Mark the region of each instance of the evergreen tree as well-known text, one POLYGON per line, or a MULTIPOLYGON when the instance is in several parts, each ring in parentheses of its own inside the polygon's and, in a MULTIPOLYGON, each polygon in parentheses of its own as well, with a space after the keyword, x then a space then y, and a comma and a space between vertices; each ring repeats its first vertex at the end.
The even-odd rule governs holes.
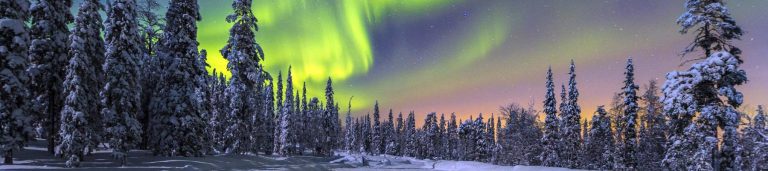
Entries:
POLYGON ((29 67, 28 71, 32 78, 31 86, 32 98, 32 113, 40 119, 47 133, 46 139, 48 139, 48 151, 53 155, 55 144, 60 141, 57 135, 60 116, 64 101, 62 85, 66 75, 66 67, 69 60, 68 49, 68 37, 70 33, 67 26, 74 21, 70 8, 72 4, 71 0, 38 0, 29 8, 31 19, 30 39, 29 50, 29 67))
POLYGON ((488 161, 492 163, 495 163, 495 156, 496 158, 494 151, 496 143, 495 138, 495 129, 494 114, 492 113, 491 117, 489 117, 486 128, 484 137, 487 142, 486 143, 485 150, 488 154, 489 158, 488 161))
POLYGON ((424 133, 420 147, 422 150, 421 154, 421 158, 433 159, 438 156, 436 155, 440 144, 439 130, 439 126, 436 117, 436 113, 433 112, 428 114, 425 118, 425 121, 422 130, 424 133))
POLYGON ((121 165, 125 165, 127 161, 127 152, 136 146, 141 140, 142 129, 140 123, 136 120, 136 116, 139 111, 139 96, 135 92, 140 91, 139 76, 139 58, 141 53, 140 49, 137 45, 137 27, 135 17, 135 2, 132 0, 115 0, 109 11, 108 18, 105 24, 106 59, 103 67, 106 77, 106 82, 101 94, 101 102, 104 107, 101 111, 102 118, 105 126, 106 137, 113 151, 113 156, 119 161, 121 165))
POLYGON ((403 132, 404 142, 403 154, 406 156, 415 157, 417 153, 416 149, 418 145, 416 134, 415 123, 415 118, 414 113, 412 110, 408 115, 403 132))
POLYGON ((740 113, 736 110, 743 102, 743 94, 734 87, 743 84, 747 81, 746 72, 738 67, 744 62, 740 58, 741 50, 731 44, 731 40, 739 40, 743 33, 740 27, 736 25, 727 8, 722 0, 689 0, 685 3, 686 11, 678 18, 677 23, 682 26, 680 32, 684 34, 695 28, 695 39, 689 46, 685 48, 682 54, 686 55, 698 49, 704 50, 704 54, 692 60, 706 59, 692 65, 688 71, 674 71, 669 73, 663 89, 664 95, 665 111, 671 119, 673 129, 668 147, 664 163, 668 169, 699 169, 710 170, 714 169, 727 170, 736 169, 737 138, 740 113), (695 148, 694 155, 685 155, 688 150, 695 148), (698 116, 695 124, 690 123, 694 115, 698 116), (722 130, 722 138, 717 138, 718 129, 722 130))
POLYGON ((384 150, 385 145, 383 141, 382 128, 380 122, 380 116, 379 111, 378 102, 377 100, 374 106, 373 120, 372 135, 372 152, 370 152, 374 155, 382 154, 384 150))
POLYGON ((208 122, 208 133, 212 135, 211 137, 212 145, 212 152, 222 153, 226 145, 226 140, 225 131, 229 122, 227 117, 228 113, 228 108, 229 100, 227 97, 225 92, 227 88, 227 81, 222 73, 217 73, 214 71, 214 79, 215 84, 211 86, 212 92, 209 102, 212 107, 210 120, 208 122))
POLYGON ((408 137, 404 137, 405 129, 404 131, 405 127, 403 120, 402 112, 401 111, 398 115, 396 129, 395 128, 396 133, 395 134, 396 138, 395 149, 395 154, 393 155, 400 156, 405 155, 404 153, 405 139, 408 137))
POLYGON ((585 137, 584 149, 587 155, 584 155, 586 161, 591 161, 585 164, 584 168, 588 169, 605 170, 611 170, 614 162, 615 162, 613 158, 614 142, 613 136, 611 130, 611 119, 608 115, 603 106, 599 106, 592 119, 589 131, 589 136, 585 137))
POLYGON ((4 87, 0 91, 0 133, 0 152, 2 152, 4 159, 4 164, 13 164, 13 152, 21 150, 32 137, 32 129, 31 122, 33 118, 28 116, 29 111, 29 99, 30 91, 28 85, 30 78, 26 70, 29 64, 27 48, 29 44, 29 36, 27 26, 25 23, 29 16, 29 11, 30 3, 26 0, 2 0, 0 3, 0 87, 4 87))
POLYGON ((581 110, 578 104, 578 99, 579 93, 576 87, 576 78, 574 61, 571 60, 569 75, 570 77, 568 85, 568 98, 566 102, 566 106, 564 112, 561 108, 560 127, 560 136, 562 145, 560 158, 562 161, 564 167, 572 168, 576 168, 580 167, 578 161, 578 152, 580 148, 581 141, 580 136, 581 135, 580 118, 581 110))
POLYGON ((762 106, 758 106, 756 113, 748 125, 744 130, 743 138, 742 139, 745 157, 745 162, 742 163, 741 169, 746 170, 764 170, 768 169, 768 154, 765 153, 768 152, 768 128, 766 120, 765 112, 762 106))
POLYGON ((252 146, 249 134, 255 125, 249 124, 252 120, 251 116, 255 113, 258 113, 258 100, 257 96, 259 92, 257 88, 264 83, 259 82, 263 74, 259 62, 264 59, 264 54, 259 44, 255 42, 255 32, 258 31, 257 20, 254 16, 252 10, 252 0, 235 0, 232 5, 235 12, 227 16, 227 22, 234 23, 230 30, 230 37, 225 47, 221 50, 222 56, 226 57, 229 62, 228 68, 232 74, 227 92, 230 96, 229 110, 231 111, 229 115, 230 119, 236 122, 228 127, 226 133, 230 138, 227 152, 242 154, 251 150, 252 146))
POLYGON ((362 151, 366 153, 371 154, 373 153, 373 137, 371 136, 373 131, 372 128, 370 113, 365 116, 363 120, 361 132, 362 134, 361 136, 363 144, 362 147, 364 148, 360 151, 362 151))
POLYGON ((280 132, 278 140, 280 142, 275 146, 279 146, 277 151, 274 153, 285 156, 286 155, 293 155, 295 151, 294 146, 295 146, 293 137, 294 131, 293 129, 294 123, 292 123, 294 115, 295 114, 293 110, 294 107, 293 90, 291 70, 289 67, 286 83, 286 98, 281 110, 279 126, 280 130, 278 131, 280 132))
POLYGON ((352 121, 353 121, 351 115, 351 101, 351 97, 348 106, 348 111, 346 115, 345 122, 345 144, 344 149, 348 152, 350 152, 354 150, 354 139, 355 132, 354 127, 352 121))
POLYGON ((274 145, 273 143, 275 138, 274 133, 275 135, 274 128, 276 127, 274 103, 273 80, 269 79, 269 82, 265 89, 264 93, 266 93, 263 101, 265 104, 263 105, 264 111, 263 109, 264 121, 263 132, 264 136, 261 140, 262 150, 264 154, 269 155, 273 154, 274 145))
POLYGON ((166 156, 203 156, 204 152, 204 138, 203 133, 205 126, 202 116, 206 114, 203 103, 198 93, 202 84, 199 79, 208 73, 201 73, 200 69, 205 67, 203 62, 199 62, 196 21, 200 21, 199 8, 196 0, 171 0, 166 16, 167 25, 164 32, 164 39, 160 42, 162 49, 158 53, 162 57, 163 63, 168 63, 162 76, 156 96, 154 107, 156 112, 153 117, 153 139, 152 143, 154 147, 153 151, 155 155, 166 156))
POLYGON ((499 115, 496 120, 495 133, 496 143, 494 144, 493 151, 493 164, 499 164, 503 161, 506 154, 503 153, 502 143, 503 139, 502 138, 503 136, 501 131, 502 129, 501 122, 501 118, 499 115))
POLYGON ((439 132, 439 141, 440 141, 435 148, 436 148, 437 156, 440 159, 444 160, 448 160, 449 156, 448 150, 444 148, 446 143, 447 145, 448 140, 448 136, 446 132, 446 128, 447 124, 443 113, 441 113, 439 123, 438 134, 439 132))
POLYGON ((666 143, 666 120, 663 116, 658 94, 658 88, 653 80, 649 82, 648 87, 643 94, 642 100, 645 104, 644 108, 645 112, 645 116, 641 117, 642 121, 641 130, 638 140, 639 144, 638 151, 638 169, 651 169, 659 167, 664 156, 664 143, 666 143))
POLYGON ((392 109, 390 109, 388 115, 388 119, 385 123, 384 125, 385 139, 386 143, 385 144, 385 154, 392 155, 396 155, 397 132, 396 132, 394 124, 394 118, 392 109))
POLYGON ((506 119, 506 126, 502 129, 499 130, 500 134, 498 137, 500 145, 500 152, 502 155, 499 160, 499 164, 506 165, 536 165, 540 163, 535 157, 542 153, 541 150, 540 142, 542 138, 542 132, 537 126, 535 111, 530 106, 529 109, 524 109, 516 104, 509 104, 509 105, 502 107, 501 110, 506 119))
POLYGON ((475 161, 477 161, 486 162, 489 157, 489 151, 487 151, 487 147, 490 142, 489 141, 486 136, 486 126, 484 122, 483 123, 484 119, 483 117, 481 112, 478 117, 476 119, 473 125, 474 132, 473 138, 475 142, 476 140, 475 146, 471 146, 475 149, 473 150, 476 154, 474 160, 475 161))
POLYGON ((300 147, 299 153, 303 153, 304 150, 300 150, 306 147, 310 147, 315 145, 310 143, 314 143, 316 137, 309 135, 307 129, 312 128, 316 126, 316 122, 319 116, 313 116, 309 111, 309 107, 307 101, 306 93, 307 91, 306 86, 306 82, 303 82, 302 89, 302 94, 296 94, 302 96, 299 98, 295 98, 297 99, 296 104, 297 110, 296 114, 297 114, 295 125, 298 143, 300 147), (301 99, 301 101, 297 100, 301 99), (313 138, 306 138, 311 137, 313 138))
POLYGON ((543 151, 539 157, 541 161, 543 166, 551 166, 555 167, 560 165, 560 161, 558 144, 559 140, 559 131, 557 115, 555 94, 554 93, 554 85, 552 76, 551 67, 547 70, 546 85, 547 90, 544 102, 544 113, 546 114, 545 123, 545 127, 543 136, 541 140, 541 143, 543 147, 543 151))
POLYGON ((281 70, 278 74, 277 85, 276 90, 277 88, 276 97, 276 102, 275 118, 273 118, 274 122, 273 139, 273 153, 277 153, 279 151, 280 145, 280 139, 279 139, 281 132, 281 128, 280 126, 282 118, 283 98, 283 93, 282 95, 283 90, 282 79, 282 73, 281 70))
POLYGON ((338 104, 335 100, 333 94, 334 96, 334 91, 331 78, 329 76, 326 86, 326 94, 325 115, 325 119, 330 128, 329 144, 332 149, 337 149, 341 148, 342 136, 342 131, 341 122, 339 116, 339 109, 338 104))
POLYGON ((103 61, 104 43, 100 35, 102 27, 101 21, 101 17, 98 11, 103 8, 97 0, 82 1, 75 23, 75 27, 70 38, 71 42, 69 54, 72 56, 67 67, 67 75, 64 82, 64 90, 65 96, 64 107, 61 112, 59 136, 62 138, 56 149, 56 155, 67 159, 66 165, 69 167, 78 167, 83 158, 83 153, 89 153, 97 146, 100 136, 100 126, 99 108, 98 103, 100 84, 101 67, 103 61))
POLYGON ((634 69, 631 57, 627 61, 625 76, 624 87, 622 88, 623 92, 624 102, 624 122, 625 124, 622 130, 623 138, 623 148, 622 152, 624 156, 623 158, 622 165, 627 169, 633 169, 637 167, 637 155, 635 149, 637 146, 637 137, 636 126, 638 107, 637 99, 638 99, 636 91, 637 91, 638 87, 634 82, 634 69))
POLYGON ((164 69, 161 69, 160 60, 157 54, 160 38, 162 35, 162 30, 165 26, 164 21, 157 13, 161 7, 157 0, 139 0, 137 3, 137 15, 139 30, 138 30, 143 52, 143 56, 141 60, 141 69, 143 76, 141 79, 142 88, 141 99, 141 106, 142 112, 139 117, 140 121, 143 125, 144 131, 142 137, 144 141, 141 146, 146 149, 149 149, 150 134, 154 133, 150 129, 151 121, 154 116, 153 114, 159 112, 154 111, 155 108, 151 106, 156 93, 159 93, 158 84, 158 80, 161 80, 160 76, 164 69))

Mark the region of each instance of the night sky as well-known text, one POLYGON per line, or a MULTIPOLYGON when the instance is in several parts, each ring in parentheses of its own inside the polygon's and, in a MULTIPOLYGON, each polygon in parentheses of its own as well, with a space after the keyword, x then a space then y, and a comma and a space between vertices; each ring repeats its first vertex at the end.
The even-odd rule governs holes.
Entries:
MULTIPOLYGON (((395 113, 415 110, 419 120, 428 112, 448 113, 455 112, 462 118, 483 113, 487 117, 491 113, 498 113, 499 106, 513 102, 526 105, 533 101, 540 110, 545 92, 545 76, 547 67, 552 65, 556 84, 567 83, 567 67, 571 59, 575 60, 580 100, 584 115, 592 115, 597 105, 608 105, 613 94, 621 89, 626 58, 632 57, 635 63, 636 82, 644 84, 653 79, 662 84, 666 73, 673 70, 684 70, 679 52, 693 39, 693 35, 680 35, 675 20, 683 11, 683 1, 610 0, 592 1, 547 0, 319 0, 255 0, 253 10, 259 21, 260 29, 256 38, 265 51, 266 59, 263 63, 267 70, 275 75, 281 70, 285 74, 289 65, 293 65, 294 85, 307 81, 310 96, 323 97, 325 82, 328 76, 333 78, 337 101, 344 110, 350 96, 354 96, 353 115, 360 116, 370 112, 375 100, 379 100, 382 110, 394 109, 395 113)), ((768 57, 768 9, 768 0, 735 0, 727 4, 737 22, 746 32, 743 39, 734 43, 743 50, 744 67, 750 80, 746 86, 737 87, 745 93, 745 106, 751 110, 758 104, 768 104, 768 57)), ((198 23, 200 48, 207 49, 211 66, 219 71, 226 69, 226 61, 216 52, 227 42, 229 25, 224 17, 231 12, 231 2, 223 0, 199 0, 203 20, 198 23)))

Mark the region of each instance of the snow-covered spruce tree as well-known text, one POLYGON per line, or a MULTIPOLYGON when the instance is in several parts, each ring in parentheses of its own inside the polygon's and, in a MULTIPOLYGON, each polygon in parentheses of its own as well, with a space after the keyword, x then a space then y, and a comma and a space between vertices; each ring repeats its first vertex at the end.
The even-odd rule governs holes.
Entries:
POLYGON ((390 108, 388 115, 388 119, 384 124, 385 134, 386 138, 385 150, 385 154, 392 155, 396 155, 396 149, 397 137, 394 122, 393 110, 391 109, 390 108))
POLYGON ((561 110, 560 125, 561 152, 560 158, 563 167, 572 168, 579 168, 579 151, 581 143, 580 116, 581 110, 578 101, 579 92, 576 86, 576 78, 574 61, 571 60, 569 75, 570 78, 568 84, 568 98, 566 102, 565 112, 561 110))
POLYGON ((382 129, 380 122, 380 116, 379 112, 378 101, 376 101, 374 106, 372 134, 372 149, 371 154, 375 155, 382 154, 381 152, 384 150, 384 144, 382 140, 383 140, 382 129))
POLYGON ((736 110, 743 102, 743 95, 734 87, 747 82, 746 72, 738 67, 742 62, 740 49, 730 44, 732 40, 739 40, 743 32, 736 24, 722 0, 689 0, 685 3, 686 11, 678 18, 677 23, 682 26, 680 32, 684 34, 695 28, 695 39, 689 46, 684 49, 682 55, 689 54, 700 48, 704 52, 703 56, 698 56, 690 61, 701 60, 686 71, 674 71, 667 74, 667 81, 663 87, 665 110, 672 123, 671 136, 664 162, 665 167, 672 169, 702 169, 709 170, 713 169, 730 170, 736 169, 737 129, 741 113, 736 110), (695 148, 695 153, 685 158, 685 151, 695 148), (722 130, 722 138, 717 138, 718 128, 722 130), (698 116, 695 124, 690 123, 694 115, 698 116))
MULTIPOLYGON (((338 105, 335 100, 334 95, 333 83, 331 77, 329 77, 326 83, 325 94, 325 119, 330 125, 330 134, 328 142, 331 145, 332 149, 341 149, 341 142, 343 142, 342 135, 342 130, 341 124, 339 120, 339 109, 338 105)), ((328 155, 333 155, 329 153, 328 155)))
POLYGON ((272 136, 267 134, 265 121, 267 121, 263 112, 265 103, 264 102, 266 94, 265 86, 265 82, 266 78, 270 77, 268 73, 264 71, 262 66, 258 66, 256 71, 257 75, 255 82, 254 88, 253 88, 256 92, 251 99, 253 103, 248 106, 253 109, 253 113, 251 113, 249 117, 250 129, 250 143, 249 152, 256 154, 262 151, 262 148, 264 148, 264 144, 272 142, 266 142, 267 138, 265 137, 272 136))
POLYGON ((658 88, 655 81, 651 80, 642 96, 642 100, 644 103, 645 116, 641 118, 644 129, 639 135, 638 141, 639 145, 638 150, 638 169, 644 170, 657 168, 661 166, 661 162, 664 156, 664 145, 666 142, 666 120, 662 113, 660 98, 658 94, 658 88))
POLYGON ((274 129, 276 126, 274 102, 273 80, 268 78, 268 84, 263 92, 266 94, 263 101, 264 105, 262 107, 264 108, 263 113, 265 121, 263 122, 264 126, 264 140, 261 141, 262 148, 262 152, 266 155, 270 155, 273 153, 275 136, 274 129))
POLYGON ((466 120, 459 126, 458 131, 460 142, 459 151, 461 160, 475 161, 479 161, 482 152, 477 150, 480 145, 479 144, 481 136, 479 136, 478 127, 477 123, 470 115, 470 118, 466 120))
POLYGON ((445 154, 444 159, 449 160, 457 160, 457 146, 458 136, 456 116, 455 113, 451 113, 451 115, 447 125, 443 143, 444 143, 443 148, 445 154))
POLYGON ((28 141, 32 139, 32 118, 28 116, 29 110, 29 88, 27 83, 31 80, 26 70, 29 64, 27 58, 27 49, 29 42, 29 37, 25 21, 28 19, 30 3, 26 0, 0 0, 0 87, 4 87, 0 91, 0 133, 0 150, 4 158, 4 164, 13 164, 13 153, 21 149, 28 141))
POLYGON ((501 125, 501 118, 500 116, 496 118, 495 134, 496 142, 493 147, 493 164, 500 164, 504 159, 507 154, 503 154, 502 144, 503 138, 502 140, 503 135, 501 133, 502 128, 501 125))
POLYGON ((621 133, 623 136, 623 148, 622 152, 624 156, 623 161, 619 161, 624 168, 616 168, 619 169, 635 169, 637 166, 637 155, 636 157, 637 140, 636 123, 638 114, 637 91, 639 87, 634 82, 634 68, 631 57, 627 61, 625 75, 624 86, 622 89, 624 106, 624 114, 623 118, 625 123, 621 133))
POLYGON ((301 95, 297 93, 296 104, 296 115, 294 123, 295 123, 295 130, 297 137, 297 144, 299 147, 299 154, 302 155, 306 148, 314 146, 315 138, 319 137, 309 135, 306 130, 316 125, 317 117, 321 116, 314 116, 310 115, 307 101, 306 92, 306 82, 303 82, 301 91, 301 95))
POLYGON ((412 110, 408 115, 405 125, 403 133, 404 142, 403 153, 404 156, 415 157, 417 153, 416 149, 418 148, 418 140, 416 136, 415 119, 414 113, 412 110))
POLYGON ((395 136, 396 137, 395 142, 395 150, 394 155, 397 156, 402 156, 404 155, 403 150, 405 137, 403 136, 404 134, 404 125, 405 127, 403 120, 402 112, 400 112, 396 121, 395 136))
POLYGON ((212 92, 209 102, 212 107, 210 120, 208 120, 208 133, 211 134, 212 143, 211 145, 212 147, 211 152, 218 153, 223 153, 226 143, 226 139, 225 132, 227 125, 230 122, 227 120, 229 99, 226 95, 227 81, 222 73, 217 73, 214 71, 215 84, 211 86, 212 92))
POLYGON ((538 121, 538 112, 534 109, 532 103, 524 113, 520 115, 521 123, 525 123, 521 127, 522 138, 520 142, 525 145, 524 153, 521 157, 520 163, 528 165, 541 165, 541 161, 536 158, 535 156, 539 155, 543 149, 542 145, 538 142, 543 136, 542 130, 539 125, 543 125, 544 124, 538 121))
POLYGON ((498 142, 499 142, 501 150, 500 149, 499 153, 505 154, 498 159, 497 160, 497 164, 502 165, 516 165, 520 164, 519 157, 522 156, 522 144, 518 144, 521 140, 519 128, 524 124, 519 122, 520 108, 517 104, 509 104, 500 108, 502 115, 504 115, 506 119, 505 127, 499 130, 498 142))
POLYGON ((344 140, 344 151, 349 152, 353 151, 354 143, 354 132, 353 121, 351 115, 351 97, 348 106, 348 110, 346 115, 344 125, 345 123, 344 140))
POLYGON ((603 106, 599 106, 592 119, 588 137, 585 137, 585 151, 587 155, 583 156, 590 162, 584 165, 584 169, 607 170, 615 169, 613 167, 615 161, 613 160, 614 142, 612 131, 611 118, 605 110, 603 106))
POLYGON ((276 89, 277 89, 275 96, 276 100, 275 101, 276 105, 275 106, 274 131, 273 129, 273 153, 278 153, 280 146, 280 137, 279 139, 281 132, 280 128, 280 124, 282 117, 283 100, 282 88, 283 90, 282 79, 282 71, 280 71, 279 73, 278 71, 277 85, 276 89))
POLYGON ((212 142, 212 136, 206 135, 207 123, 211 117, 211 113, 213 106, 211 106, 210 97, 212 93, 210 88, 213 84, 212 80, 215 76, 208 73, 207 68, 211 66, 207 62, 207 51, 203 48, 196 59, 195 72, 196 77, 195 82, 196 82, 195 89, 195 99, 199 105, 201 123, 200 127, 201 131, 201 135, 203 136, 203 141, 202 145, 204 154, 210 154, 211 152, 209 147, 212 142))
POLYGON ((243 154, 250 151, 251 146, 249 133, 252 128, 250 122, 250 116, 259 111, 255 104, 257 104, 257 86, 263 83, 258 82, 261 74, 259 62, 264 59, 264 54, 259 44, 255 42, 255 32, 258 31, 257 20, 252 11, 252 0, 234 0, 232 5, 234 13, 227 16, 227 22, 234 23, 230 30, 230 37, 225 47, 221 50, 222 56, 226 57, 229 62, 228 68, 232 74, 227 92, 230 96, 229 111, 230 109, 229 118, 235 122, 228 127, 225 134, 230 138, 226 152, 231 153, 243 154))
POLYGON ((65 71, 69 60, 68 51, 68 37, 70 33, 67 25, 74 21, 70 8, 72 4, 71 0, 37 0, 29 9, 31 18, 31 22, 29 52, 29 58, 30 65, 28 71, 32 77, 31 88, 33 102, 31 104, 33 115, 38 117, 47 134, 45 137, 48 141, 48 151, 53 155, 55 144, 59 142, 58 131, 59 121, 64 99, 62 87, 65 76, 65 71))
POLYGON ((495 163, 495 144, 496 146, 495 137, 495 129, 494 114, 492 113, 491 117, 489 117, 488 121, 486 124, 486 129, 483 136, 486 141, 485 151, 488 153, 488 157, 487 162, 494 163, 495 163))
POLYGON ((544 133, 542 138, 541 143, 543 147, 543 151, 539 157, 541 162, 543 166, 547 166, 554 167, 560 166, 559 148, 558 143, 560 141, 559 134, 559 130, 557 114, 556 103, 551 67, 547 71, 546 81, 546 85, 547 91, 545 96, 544 105, 544 112, 546 115, 545 120, 545 124, 544 133))
POLYGON ((167 25, 164 30, 163 40, 161 40, 159 56, 163 56, 160 60, 169 60, 161 62, 169 64, 162 69, 166 70, 162 75, 156 96, 154 109, 157 113, 153 113, 152 143, 154 147, 153 151, 154 155, 167 156, 203 156, 204 152, 204 133, 205 124, 202 117, 206 112, 199 92, 204 83, 199 79, 207 74, 200 70, 205 68, 204 63, 199 61, 196 22, 200 20, 198 4, 196 0, 171 0, 166 15, 167 25))
POLYGON ((359 117, 358 116, 352 124, 352 133, 353 131, 352 141, 353 145, 352 146, 352 152, 361 153, 363 153, 362 148, 363 144, 362 141, 363 137, 362 136, 362 124, 359 117))
POLYGON ((288 75, 286 81, 286 97, 282 107, 281 108, 280 120, 278 125, 279 129, 279 135, 278 139, 279 143, 276 144, 278 151, 274 152, 279 155, 286 156, 295 154, 294 143, 293 135, 295 131, 293 129, 294 123, 292 123, 294 115, 295 114, 293 109, 294 107, 293 90, 291 69, 289 66, 288 75))
POLYGON ((490 153, 487 149, 487 147, 490 142, 487 138, 486 135, 486 124, 484 123, 484 119, 482 113, 480 113, 478 117, 476 119, 474 123, 474 138, 476 142, 476 146, 473 146, 475 154, 476 153, 477 154, 474 161, 476 161, 487 162, 489 158, 490 153))
POLYGON ((424 132, 422 142, 420 146, 422 150, 422 158, 433 159, 436 157, 439 149, 440 142, 439 127, 436 117, 436 113, 433 112, 428 114, 425 118, 424 124, 421 130, 424 132))
POLYGON ((100 141, 101 135, 100 117, 98 104, 99 98, 101 67, 103 61, 104 49, 104 43, 100 34, 103 27, 100 14, 98 12, 103 8, 98 0, 88 0, 82 2, 76 18, 74 27, 70 36, 71 41, 69 54, 71 58, 67 67, 67 74, 64 83, 64 107, 61 112, 59 136, 62 137, 56 148, 56 155, 67 159, 66 167, 78 167, 81 160, 83 160, 83 155, 92 151, 100 141))
POLYGON ((744 128, 741 140, 741 144, 744 149, 743 154, 744 162, 741 163, 741 167, 738 169, 747 170, 763 170, 768 169, 768 160, 765 153, 768 149, 768 143, 768 139, 766 139, 766 135, 768 135, 768 129, 767 125, 765 112, 763 106, 759 105, 754 116, 751 119, 748 125, 744 128))
POLYGON ((363 149, 360 151, 362 151, 369 154, 373 153, 373 148, 372 141, 373 143, 372 132, 372 127, 370 114, 367 114, 363 119, 361 132, 361 136, 363 145, 362 144, 363 149))
POLYGON ((448 136, 446 132, 446 128, 447 124, 443 113, 442 112, 440 116, 439 127, 438 129, 439 133, 440 141, 436 147, 437 154, 439 158, 437 159, 448 160, 447 158, 449 158, 449 154, 448 151, 450 150, 445 149, 445 145, 448 141, 448 136))
POLYGON ((135 36, 137 32, 137 28, 135 16, 135 2, 132 0, 115 0, 109 12, 107 21, 105 23, 106 60, 103 66, 106 76, 106 82, 101 94, 101 101, 104 107, 101 111, 102 118, 105 126, 105 134, 109 144, 113 151, 113 156, 119 161, 121 165, 125 165, 127 161, 127 152, 141 142, 141 124, 135 119, 139 111, 139 97, 137 93, 140 89, 139 78, 139 58, 141 54, 140 47, 137 46, 138 38, 135 36))

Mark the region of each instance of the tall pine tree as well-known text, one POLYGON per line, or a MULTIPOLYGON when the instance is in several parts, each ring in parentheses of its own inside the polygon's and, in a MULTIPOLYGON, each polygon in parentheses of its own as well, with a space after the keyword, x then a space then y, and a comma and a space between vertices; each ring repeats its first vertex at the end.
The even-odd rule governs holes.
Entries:
POLYGON ((229 40, 223 49, 221 49, 222 56, 226 57, 229 62, 228 67, 232 75, 230 79, 230 84, 227 91, 230 96, 229 108, 230 112, 229 117, 234 123, 227 128, 226 135, 230 137, 227 152, 242 154, 250 151, 251 145, 250 133, 253 125, 249 124, 251 120, 251 116, 259 111, 256 104, 258 104, 257 95, 258 91, 256 88, 262 84, 259 80, 263 73, 261 72, 259 62, 264 59, 264 54, 259 44, 255 42, 255 32, 258 31, 257 20, 252 11, 252 0, 234 0, 232 7, 235 12, 227 16, 227 22, 232 23, 229 40))
POLYGON ((557 115, 556 102, 554 90, 554 86, 551 67, 547 70, 546 83, 546 87, 547 91, 545 96, 544 105, 544 112, 546 115, 545 117, 544 134, 541 140, 541 144, 543 145, 543 151, 539 157, 541 161, 543 166, 560 166, 560 161, 558 143, 560 140, 559 135, 559 131, 557 115))
POLYGON ((127 152, 136 146, 141 140, 142 129, 140 123, 136 120, 136 116, 140 110, 139 105, 139 97, 137 93, 140 89, 139 78, 139 61, 141 53, 140 48, 137 44, 138 40, 137 33, 135 1, 131 0, 115 0, 109 11, 108 18, 105 24, 106 59, 103 68, 106 75, 106 82, 101 94, 101 101, 104 107, 101 111, 102 118, 105 126, 105 134, 109 144, 113 151, 113 155, 121 165, 125 165, 127 161, 127 152))
POLYGON ((59 134, 62 138, 61 142, 57 145, 57 155, 67 159, 66 165, 69 167, 79 167, 79 162, 83 160, 83 153, 89 153, 95 149, 101 138, 101 123, 99 111, 99 92, 102 80, 100 76, 102 71, 101 65, 104 59, 104 43, 101 37, 102 21, 99 12, 103 8, 98 0, 88 0, 82 2, 75 21, 75 26, 70 37, 71 42, 69 54, 72 56, 67 67, 67 74, 64 84, 64 94, 65 96, 64 107, 61 113, 61 120, 59 134))
POLYGON ((690 61, 705 59, 694 64, 686 71, 674 71, 667 74, 667 80, 663 89, 664 95, 665 111, 671 119, 673 131, 670 140, 671 144, 667 146, 667 152, 664 163, 668 169, 711 170, 715 169, 728 170, 736 169, 737 138, 740 112, 736 110, 743 102, 743 94, 734 88, 747 82, 746 72, 738 67, 744 62, 740 58, 741 50, 731 44, 731 40, 739 40, 743 33, 741 28, 737 26, 723 0, 689 0, 685 3, 686 11, 678 18, 677 22, 681 27, 680 32, 684 34, 693 29, 695 33, 695 40, 683 50, 683 56, 699 49, 703 51, 703 55, 696 57, 690 61), (696 123, 690 123, 694 115, 698 116, 696 123), (718 129, 722 130, 722 138, 718 138, 718 129))
POLYGON ((635 169, 637 166, 637 134, 636 127, 638 107, 637 89, 639 88, 634 82, 634 68, 631 57, 627 61, 624 84, 623 90, 624 104, 624 128, 622 129, 624 149, 621 152, 624 157, 621 165, 625 167, 620 169, 635 169))
POLYGON ((59 122, 59 116, 62 109, 64 100, 62 87, 65 76, 66 67, 69 60, 68 52, 69 34, 68 25, 73 21, 73 17, 70 8, 72 4, 71 0, 39 0, 33 4, 29 10, 31 15, 31 24, 30 35, 31 39, 29 47, 29 58, 30 65, 28 70, 32 78, 31 86, 32 96, 32 112, 39 117, 47 133, 48 145, 48 151, 53 154, 55 145, 59 139, 57 135, 59 122))
POLYGON ((569 73, 568 92, 568 97, 564 111, 561 110, 560 131, 562 147, 561 145, 561 159, 564 167, 572 168, 576 168, 580 167, 578 156, 579 156, 578 150, 580 149, 581 141, 581 128, 580 124, 581 118, 580 119, 581 110, 578 101, 579 92, 576 86, 576 78, 574 61, 572 59, 571 61, 569 73))
POLYGON ((291 122, 296 119, 293 118, 295 114, 293 109, 294 107, 293 90, 291 70, 289 67, 286 83, 286 98, 281 109, 280 120, 278 127, 280 128, 280 133, 278 138, 279 143, 275 145, 278 146, 278 151, 276 153, 283 156, 296 154, 295 144, 294 137, 294 123, 291 122))
POLYGON ((159 54, 162 60, 170 60, 163 63, 171 64, 166 66, 160 80, 159 91, 156 95, 155 107, 153 136, 152 136, 155 155, 168 156, 202 156, 204 152, 204 133, 205 124, 202 117, 205 113, 202 102, 198 97, 199 87, 203 85, 199 82, 199 77, 207 73, 200 73, 199 68, 204 67, 198 60, 199 56, 198 49, 196 21, 200 21, 199 8, 196 0, 171 0, 166 16, 167 24, 161 44, 162 48, 159 54))
POLYGON ((372 154, 374 155, 383 154, 381 153, 384 149, 383 139, 382 132, 382 128, 380 122, 380 116, 379 112, 378 101, 376 101, 374 108, 373 118, 372 137, 372 154))
POLYGON ((4 164, 13 164, 13 156, 14 152, 20 150, 28 141, 32 139, 32 128, 31 124, 32 118, 28 116, 29 110, 29 89, 28 85, 30 78, 26 70, 29 64, 27 59, 28 55, 27 47, 29 43, 29 36, 27 26, 25 23, 29 16, 29 9, 30 3, 26 0, 4 0, 0 2, 0 87, 4 87, 0 91, 0 122, 0 150, 4 158, 4 164))
POLYGON ((641 118, 644 130, 639 133, 638 141, 639 145, 638 150, 638 169, 651 169, 659 167, 664 156, 664 145, 666 142, 666 132, 667 128, 666 123, 666 119, 662 112, 662 106, 658 92, 659 91, 655 81, 651 80, 649 83, 647 88, 643 94, 642 100, 645 105, 643 110, 645 111, 645 116, 641 118))

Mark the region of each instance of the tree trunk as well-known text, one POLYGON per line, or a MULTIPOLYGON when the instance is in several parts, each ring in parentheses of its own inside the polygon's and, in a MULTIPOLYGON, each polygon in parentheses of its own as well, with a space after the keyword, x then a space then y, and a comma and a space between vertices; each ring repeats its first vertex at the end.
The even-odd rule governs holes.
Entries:
MULTIPOLYGON (((55 154, 54 148, 55 146, 56 132, 57 134, 56 128, 56 116, 54 113, 54 106, 55 98, 54 93, 49 93, 48 96, 48 105, 47 112, 48 116, 49 116, 47 125, 49 129, 48 132, 48 138, 47 136, 48 144, 48 152, 51 154, 55 154)), ((51 90, 53 89, 48 89, 51 90)))
POLYGON ((13 160, 12 155, 13 157, 13 151, 11 150, 7 150, 4 155, 4 164, 9 164, 7 165, 13 164, 13 160))

